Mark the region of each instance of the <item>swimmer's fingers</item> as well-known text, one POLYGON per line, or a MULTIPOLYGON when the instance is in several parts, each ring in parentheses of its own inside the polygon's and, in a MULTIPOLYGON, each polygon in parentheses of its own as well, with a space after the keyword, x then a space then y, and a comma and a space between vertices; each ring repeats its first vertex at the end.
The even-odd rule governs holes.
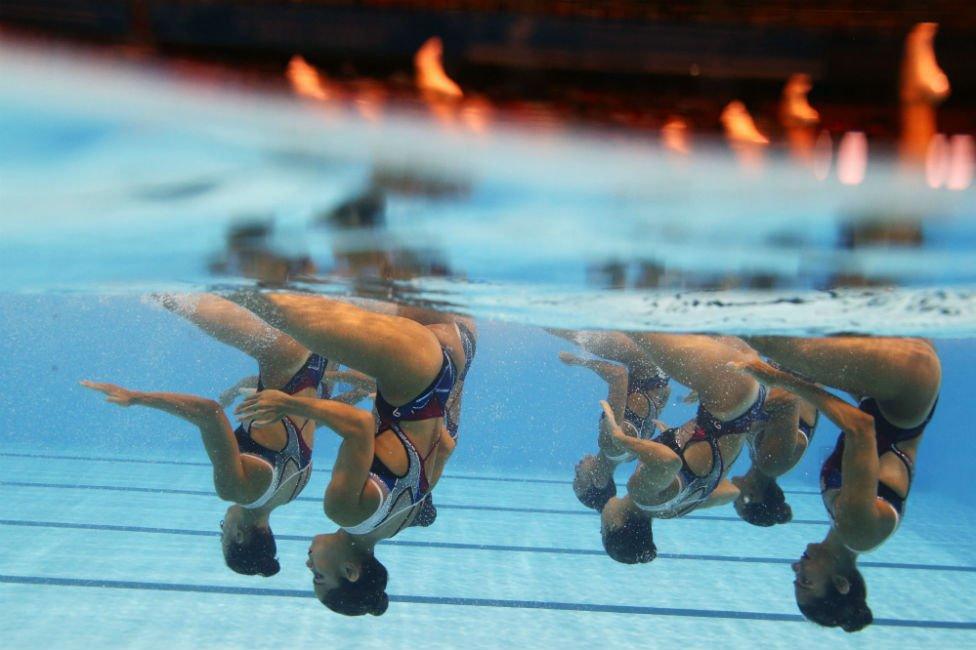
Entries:
POLYGON ((697 390, 691 390, 683 399, 682 397, 682 402, 686 404, 693 404, 699 402, 699 395, 697 390))
POLYGON ((782 375, 781 371, 769 364, 758 358, 745 361, 731 361, 726 364, 728 368, 738 371, 751 376, 758 381, 767 385, 774 385, 779 383, 782 375))
POLYGON ((558 356, 560 360, 565 364, 570 365, 577 365, 581 363, 582 359, 577 355, 573 353, 566 351, 561 351, 558 356))
POLYGON ((96 382, 89 380, 83 380, 78 383, 84 387, 103 393, 106 397, 106 401, 125 407, 131 405, 135 394, 134 392, 114 384, 103 382, 96 382))
POLYGON ((653 419, 653 423, 659 432, 663 432, 668 430, 669 428, 668 424, 658 419, 653 419))

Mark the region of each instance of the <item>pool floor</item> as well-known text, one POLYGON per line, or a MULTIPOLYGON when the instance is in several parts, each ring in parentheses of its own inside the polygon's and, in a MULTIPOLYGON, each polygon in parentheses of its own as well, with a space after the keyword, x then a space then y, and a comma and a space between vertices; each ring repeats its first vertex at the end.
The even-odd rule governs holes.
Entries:
POLYGON ((786 485, 795 522, 768 530, 747 525, 728 507, 654 525, 659 558, 649 565, 627 566, 610 561, 601 550, 598 517, 576 503, 566 476, 491 477, 449 472, 434 494, 440 513, 432 528, 407 531, 377 548, 377 557, 390 569, 390 608, 383 617, 346 618, 329 613, 312 597, 305 556, 310 536, 331 530, 319 503, 328 475, 322 462, 299 501, 277 511, 272 519, 282 570, 272 578, 238 576, 223 566, 217 532, 224 507, 214 495, 206 457, 174 461, 163 458, 89 458, 79 449, 49 454, 7 447, 0 454, 0 596, 4 648, 156 648, 307 646, 344 640, 357 648, 419 646, 427 648, 580 647, 757 647, 973 647, 976 643, 976 575, 973 508, 934 495, 914 493, 908 516, 896 538, 862 561, 876 624, 852 636, 803 622, 794 604, 790 562, 827 531, 825 515, 814 485, 786 485))

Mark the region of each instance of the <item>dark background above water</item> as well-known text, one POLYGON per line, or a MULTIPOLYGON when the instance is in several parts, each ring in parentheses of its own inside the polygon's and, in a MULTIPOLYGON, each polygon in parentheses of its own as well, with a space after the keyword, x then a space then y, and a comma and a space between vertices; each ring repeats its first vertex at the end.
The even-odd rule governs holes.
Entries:
POLYGON ((681 113, 699 130, 718 130, 721 107, 733 98, 745 101, 763 124, 762 113, 774 112, 784 80, 792 73, 809 73, 813 82, 812 103, 822 112, 822 126, 833 131, 859 129, 875 136, 894 136, 898 130, 897 87, 904 36, 915 22, 938 21, 937 58, 953 84, 953 94, 939 110, 940 126, 947 132, 973 131, 976 118, 976 4, 955 1, 927 2, 692 2, 673 3, 618 0, 599 2, 483 0, 123 0, 6 0, 0 4, 0 25, 124 46, 124 57, 166 55, 219 64, 265 80, 279 78, 289 57, 301 53, 334 77, 382 79, 393 96, 411 86, 413 53, 431 35, 443 38, 446 70, 466 91, 483 95, 494 104, 523 110, 536 103, 572 119, 633 128, 658 128, 670 113, 681 113))

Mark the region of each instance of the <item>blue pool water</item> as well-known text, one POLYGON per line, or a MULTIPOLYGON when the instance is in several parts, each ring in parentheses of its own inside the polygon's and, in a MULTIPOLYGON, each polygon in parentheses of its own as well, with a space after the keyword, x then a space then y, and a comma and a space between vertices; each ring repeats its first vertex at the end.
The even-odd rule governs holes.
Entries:
MULTIPOLYGON (((64 61, 41 65, 36 54, 0 45, 0 260, 0 375, 7 380, 0 396, 0 641, 5 648, 258 647, 343 643, 367 649, 414 643, 433 648, 720 647, 967 647, 976 645, 976 513, 970 476, 976 448, 968 409, 976 382, 974 192, 929 192, 897 179, 895 167, 881 158, 862 188, 820 184, 771 160, 761 177, 742 176, 720 151, 675 166, 635 145, 581 133, 534 139, 501 129, 489 142, 438 134, 407 119, 374 126, 350 118, 336 123, 280 97, 258 98, 233 90, 206 92, 132 69, 116 70, 64 61), (452 278, 420 277, 364 288, 338 273, 311 287, 327 293, 364 293, 464 309, 480 319, 479 356, 467 382, 460 446, 437 489, 438 520, 432 528, 407 530, 378 548, 391 574, 389 611, 380 618, 352 619, 329 614, 312 596, 305 558, 310 536, 330 528, 320 502, 338 442, 323 429, 317 434, 313 479, 300 498, 272 516, 283 571, 268 580, 239 576, 223 566, 217 532, 224 506, 214 495, 210 467, 194 428, 161 413, 111 407, 76 384, 83 378, 212 396, 254 371, 254 362, 148 302, 146 291, 243 283, 232 273, 214 278, 207 266, 222 253, 228 227, 246 217, 271 220, 279 251, 308 254, 324 269, 358 245, 311 225, 319 214, 363 186, 376 168, 400 168, 425 165, 431 177, 467 188, 461 201, 401 196, 390 199, 387 239, 405 247, 434 247, 454 271, 452 278), (592 450, 604 385, 595 376, 561 365, 556 355, 569 347, 537 325, 820 334, 847 331, 935 336, 944 374, 941 401, 922 448, 907 517, 894 538, 861 561, 876 623, 854 636, 804 622, 794 602, 790 562, 828 530, 816 475, 838 432, 826 422, 802 462, 783 481, 794 522, 768 529, 747 525, 728 506, 654 524, 659 558, 649 565, 623 566, 602 552, 598 517, 577 502, 570 486, 575 461, 592 450), (609 292, 592 281, 593 268, 620 261, 633 277, 646 261, 686 270, 770 274, 777 279, 771 291, 742 288, 706 292, 700 284, 609 292), (925 246, 895 251, 837 251, 836 232, 845 221, 879 213, 926 221, 925 246), (824 278, 849 270, 888 282, 884 288, 823 292, 824 278), (29 77, 33 95, 17 90, 29 77)), ((676 387, 664 418, 677 424, 693 412, 676 387)))

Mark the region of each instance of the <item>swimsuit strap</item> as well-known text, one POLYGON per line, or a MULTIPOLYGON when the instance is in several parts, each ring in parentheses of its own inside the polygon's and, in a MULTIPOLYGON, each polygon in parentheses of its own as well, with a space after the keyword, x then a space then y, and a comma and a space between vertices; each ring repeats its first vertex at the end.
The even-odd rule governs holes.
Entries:
POLYGON ((683 516, 696 508, 712 494, 724 474, 725 467, 717 437, 700 435, 697 429, 683 446, 677 441, 678 428, 673 428, 659 434, 654 440, 671 448, 682 459, 682 466, 678 474, 680 486, 678 493, 670 500, 662 504, 646 505, 635 502, 639 508, 658 518, 675 518, 683 516), (685 451, 688 446, 698 442, 707 442, 712 452, 711 467, 705 475, 697 475, 686 462, 685 451))
POLYGON ((718 438, 728 435, 742 434, 748 432, 756 422, 767 420, 769 416, 764 412, 764 406, 767 394, 767 388, 760 383, 757 398, 745 412, 730 421, 723 421, 712 414, 700 404, 696 414, 696 429, 701 429, 703 434, 718 438))
POLYGON ((455 320, 455 327, 460 338, 465 356, 465 361, 464 366, 459 373, 458 380, 463 382, 470 368, 476 353, 477 343, 474 333, 460 320, 455 320))
MULTIPOLYGON (((323 399, 328 399, 328 389, 321 383, 328 364, 328 359, 312 352, 301 367, 279 391, 293 395, 307 388, 316 388, 323 399)), ((266 389, 262 379, 259 375, 257 391, 259 392, 266 389)))
POLYGON ((443 360, 441 368, 437 375, 424 391, 403 405, 395 407, 387 401, 379 389, 373 402, 382 423, 381 429, 389 428, 390 424, 402 421, 418 421, 443 417, 448 398, 457 378, 457 372, 454 362, 446 348, 442 347, 443 360))
POLYGON ((406 474, 399 476, 393 473, 375 454, 370 472, 370 480, 377 484, 383 494, 380 504, 374 513, 362 522, 354 526, 341 527, 352 535, 364 535, 375 531, 389 519, 403 512, 407 508, 402 508, 394 513, 392 509, 404 493, 408 494, 410 502, 408 508, 414 507, 430 493, 430 489, 423 458, 405 432, 396 423, 381 432, 389 430, 397 437, 407 454, 408 466, 406 474))

